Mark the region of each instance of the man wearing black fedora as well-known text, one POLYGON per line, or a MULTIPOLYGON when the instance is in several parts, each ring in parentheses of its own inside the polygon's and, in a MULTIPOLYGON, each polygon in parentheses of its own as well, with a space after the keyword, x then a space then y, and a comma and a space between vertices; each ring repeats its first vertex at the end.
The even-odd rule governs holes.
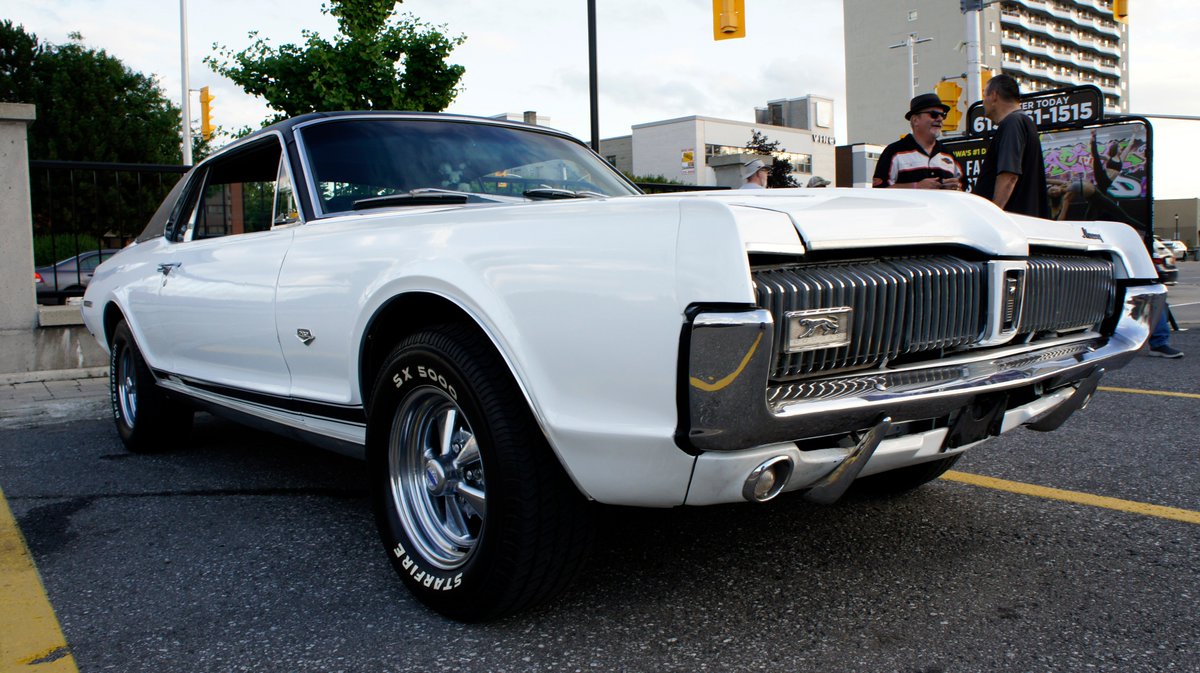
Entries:
POLYGON ((963 170, 951 152, 939 142, 943 122, 949 109, 934 93, 917 95, 910 103, 910 109, 904 116, 910 123, 911 132, 885 148, 877 164, 873 179, 873 187, 881 188, 943 189, 963 190, 963 170))

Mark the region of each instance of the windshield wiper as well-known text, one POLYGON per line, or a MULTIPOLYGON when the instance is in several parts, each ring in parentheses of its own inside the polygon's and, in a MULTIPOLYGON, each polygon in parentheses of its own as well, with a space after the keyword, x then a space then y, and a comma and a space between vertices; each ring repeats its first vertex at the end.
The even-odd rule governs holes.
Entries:
POLYGON ((537 200, 551 200, 566 199, 589 198, 605 198, 605 194, 584 190, 574 191, 566 189, 543 187, 524 191, 523 196, 530 199, 537 200))
POLYGON ((456 193, 403 193, 355 200, 352 205, 353 211, 392 206, 424 206, 435 205, 464 204, 469 201, 469 195, 456 193))
POLYGON ((469 203, 506 203, 516 200, 515 197, 507 198, 500 195, 490 195, 434 188, 418 188, 405 193, 366 198, 355 200, 352 205, 353 211, 384 207, 401 206, 459 205, 469 203))

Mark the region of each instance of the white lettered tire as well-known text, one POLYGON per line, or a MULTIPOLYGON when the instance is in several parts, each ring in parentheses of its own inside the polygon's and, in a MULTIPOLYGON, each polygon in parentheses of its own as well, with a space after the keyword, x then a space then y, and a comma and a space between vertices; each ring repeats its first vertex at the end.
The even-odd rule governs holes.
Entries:
POLYGON ((119 435, 128 450, 139 453, 159 452, 172 448, 190 432, 195 411, 184 403, 170 398, 164 390, 158 387, 152 373, 142 356, 131 331, 123 319, 115 327, 110 345, 110 396, 114 419, 119 435))
POLYGON ((583 563, 592 538, 591 509, 557 462, 505 365, 486 338, 469 325, 447 324, 412 335, 395 347, 377 376, 368 413, 368 465, 371 476, 371 496, 381 537, 391 562, 413 594, 429 607, 455 620, 474 621, 493 619, 543 602, 562 590, 583 563))

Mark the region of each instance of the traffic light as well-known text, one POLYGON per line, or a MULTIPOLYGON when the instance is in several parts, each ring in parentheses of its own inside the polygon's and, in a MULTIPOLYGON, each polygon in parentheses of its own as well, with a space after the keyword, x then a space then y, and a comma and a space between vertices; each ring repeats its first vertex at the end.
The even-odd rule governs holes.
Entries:
POLYGON ((719 40, 739 38, 745 37, 744 12, 744 0, 713 0, 713 25, 714 39, 719 40))
POLYGON ((953 131, 957 130, 961 119, 961 114, 958 109, 958 101, 962 91, 962 87, 950 80, 945 80, 938 83, 935 87, 935 93, 944 105, 948 105, 949 109, 943 125, 943 131, 953 131))
POLYGON ((993 76, 996 73, 990 68, 984 67, 980 73, 980 96, 985 89, 993 76))
POLYGON ((200 131, 203 138, 207 140, 211 138, 215 131, 215 127, 212 123, 211 106, 211 102, 216 97, 209 93, 209 86, 205 86, 200 89, 201 121, 200 131))
POLYGON ((1113 0, 1112 11, 1113 19, 1118 22, 1124 23, 1128 23, 1128 0, 1113 0))

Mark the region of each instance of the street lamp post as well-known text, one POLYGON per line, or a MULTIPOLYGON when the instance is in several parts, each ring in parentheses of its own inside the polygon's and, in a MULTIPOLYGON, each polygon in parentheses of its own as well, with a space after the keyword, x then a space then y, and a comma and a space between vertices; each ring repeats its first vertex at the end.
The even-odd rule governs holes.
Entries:
POLYGON ((933 37, 917 38, 916 33, 911 33, 906 37, 905 41, 895 45, 891 45, 888 49, 907 47, 908 53, 909 79, 908 79, 910 100, 915 97, 915 53, 914 48, 916 44, 932 41, 933 37))
POLYGON ((191 165, 193 160, 190 124, 190 98, 188 66, 188 49, 186 0, 180 0, 181 66, 182 92, 181 103, 181 111, 182 121, 181 128, 183 165, 191 165))
POLYGON ((589 64, 590 115, 591 119, 591 147, 594 151, 599 152, 598 92, 597 53, 596 20, 596 5, 595 0, 588 0, 589 64))

